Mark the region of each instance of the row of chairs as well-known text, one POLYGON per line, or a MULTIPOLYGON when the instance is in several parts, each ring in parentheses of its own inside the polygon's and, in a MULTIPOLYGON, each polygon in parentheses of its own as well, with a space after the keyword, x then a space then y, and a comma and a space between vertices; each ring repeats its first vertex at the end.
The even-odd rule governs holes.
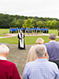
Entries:
POLYGON ((47 28, 10 28, 9 31, 10 29, 10 33, 14 33, 17 32, 18 34, 18 30, 22 30, 24 34, 26 31, 26 33, 30 33, 35 32, 36 33, 37 31, 37 33, 41 31, 41 32, 46 33, 48 33, 49 29, 47 28))

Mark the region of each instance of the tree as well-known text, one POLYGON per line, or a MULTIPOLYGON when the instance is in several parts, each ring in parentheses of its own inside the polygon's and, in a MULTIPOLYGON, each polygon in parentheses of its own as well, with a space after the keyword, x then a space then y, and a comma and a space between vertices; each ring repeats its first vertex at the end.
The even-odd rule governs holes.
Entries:
POLYGON ((23 20, 21 19, 17 19, 15 23, 15 27, 21 28, 23 23, 23 20))
POLYGON ((57 24, 57 22, 58 21, 55 20, 51 21, 50 26, 51 29, 56 29, 57 27, 56 28, 57 24))
POLYGON ((34 27, 32 23, 32 19, 27 19, 29 20, 25 20, 23 26, 25 28, 30 28, 34 27))
POLYGON ((15 27, 16 18, 12 20, 9 25, 11 27, 15 27))
POLYGON ((42 21, 38 21, 37 24, 37 25, 40 29, 42 26, 42 21))
POLYGON ((46 21, 46 27, 49 28, 51 27, 51 21, 49 20, 50 21, 46 21))
POLYGON ((37 27, 37 21, 34 19, 32 19, 32 23, 31 24, 35 27, 37 27))
POLYGON ((59 28, 59 21, 57 21, 57 25, 56 26, 58 30, 59 28))

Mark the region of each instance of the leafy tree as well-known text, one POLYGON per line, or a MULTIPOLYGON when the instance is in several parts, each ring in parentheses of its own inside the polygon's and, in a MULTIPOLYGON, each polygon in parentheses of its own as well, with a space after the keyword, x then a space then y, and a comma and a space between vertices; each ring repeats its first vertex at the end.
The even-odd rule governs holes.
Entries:
POLYGON ((16 18, 12 20, 9 25, 11 27, 15 27, 16 18))
POLYGON ((18 15, 14 15, 4 14, 0 13, 0 28, 4 28, 17 27, 19 28, 24 27, 30 27, 28 28, 33 27, 37 27, 42 28, 47 27, 51 29, 54 29, 59 28, 59 19, 55 18, 48 18, 44 17, 46 18, 40 17, 36 17, 38 16, 32 17, 22 16, 18 15))
POLYGON ((31 24, 35 27, 37 27, 37 21, 34 19, 32 19, 32 23, 31 24))
POLYGON ((42 26, 42 21, 38 21, 37 24, 37 25, 40 29, 42 26))
POLYGON ((15 27, 21 28, 23 23, 23 20, 21 19, 17 19, 17 21, 15 23, 15 27))
POLYGON ((52 29, 56 29, 57 22, 58 21, 54 20, 52 22, 51 20, 50 27, 52 29))
POLYGON ((59 29, 59 22, 58 20, 56 25, 57 29, 59 29))
POLYGON ((49 21, 46 21, 46 27, 48 28, 49 27, 50 29, 51 23, 50 19, 49 21))
POLYGON ((28 28, 26 27, 30 28, 34 27, 32 23, 32 19, 27 19, 29 20, 25 20, 23 26, 24 28, 28 28))

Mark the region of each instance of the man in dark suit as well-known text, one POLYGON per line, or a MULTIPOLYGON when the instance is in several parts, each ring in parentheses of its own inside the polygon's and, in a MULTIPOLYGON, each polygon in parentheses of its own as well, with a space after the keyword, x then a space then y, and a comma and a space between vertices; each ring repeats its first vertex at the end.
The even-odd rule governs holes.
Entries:
POLYGON ((55 41, 56 37, 56 35, 54 34, 50 34, 49 38, 50 42, 46 43, 45 42, 46 49, 47 47, 47 52, 49 56, 49 61, 55 62, 58 66, 59 69, 59 43, 55 41))

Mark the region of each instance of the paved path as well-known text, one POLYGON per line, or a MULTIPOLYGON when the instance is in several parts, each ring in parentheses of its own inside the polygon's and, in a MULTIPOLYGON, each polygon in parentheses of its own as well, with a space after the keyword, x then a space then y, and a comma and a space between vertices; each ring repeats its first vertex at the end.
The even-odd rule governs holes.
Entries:
MULTIPOLYGON (((26 32, 25 36, 49 36, 51 34, 47 34, 43 33, 42 34, 36 33, 31 33, 33 34, 29 33, 27 34, 26 32)), ((4 37, 0 37, 1 38, 6 38, 13 37, 17 37, 17 34, 5 34, 5 36, 4 37)), ((59 36, 57 36, 55 37, 59 38, 59 36)))
MULTIPOLYGON (((20 75, 22 76, 23 71, 26 61, 28 53, 29 50, 32 45, 26 45, 26 50, 22 50, 18 49, 18 45, 16 44, 14 44, 2 43, 8 46, 10 50, 9 54, 7 58, 8 60, 14 62, 16 65, 18 69, 20 75)), ((1 41, 0 44, 2 44, 1 41)))

